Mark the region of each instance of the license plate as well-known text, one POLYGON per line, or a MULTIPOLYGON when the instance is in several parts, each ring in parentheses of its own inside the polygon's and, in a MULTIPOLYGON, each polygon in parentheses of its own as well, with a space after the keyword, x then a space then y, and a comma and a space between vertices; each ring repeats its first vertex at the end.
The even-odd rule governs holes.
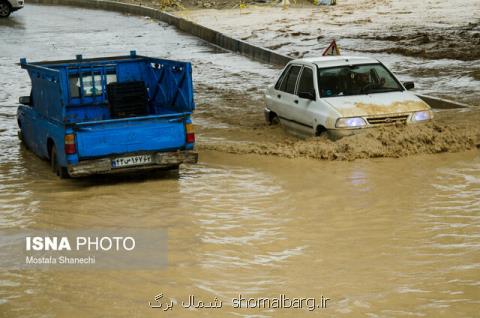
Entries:
POLYGON ((144 165, 152 163, 152 156, 150 155, 139 155, 135 156, 132 156, 116 158, 112 160, 112 168, 117 168, 133 166, 137 166, 144 165))

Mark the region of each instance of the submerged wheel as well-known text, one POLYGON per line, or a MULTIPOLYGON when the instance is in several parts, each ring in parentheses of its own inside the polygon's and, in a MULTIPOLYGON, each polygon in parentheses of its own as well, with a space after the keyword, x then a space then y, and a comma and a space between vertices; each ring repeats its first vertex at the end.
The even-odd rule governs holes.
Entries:
POLYGON ((55 145, 53 145, 51 149, 50 158, 51 168, 54 173, 62 179, 66 178, 70 177, 66 168, 59 165, 57 153, 55 145))
POLYGON ((9 3, 8 2, 4 0, 0 0, 0 18, 5 18, 9 16, 11 12, 11 8, 9 3))
POLYGON ((319 126, 318 125, 315 133, 315 136, 321 136, 323 134, 328 133, 328 130, 324 127, 320 125, 319 126))
POLYGON ((268 123, 270 125, 278 125, 280 122, 280 120, 277 114, 273 112, 271 112, 269 116, 268 123))
POLYGON ((21 129, 20 128, 17 132, 17 136, 19 140, 23 143, 24 143, 23 133, 21 129))

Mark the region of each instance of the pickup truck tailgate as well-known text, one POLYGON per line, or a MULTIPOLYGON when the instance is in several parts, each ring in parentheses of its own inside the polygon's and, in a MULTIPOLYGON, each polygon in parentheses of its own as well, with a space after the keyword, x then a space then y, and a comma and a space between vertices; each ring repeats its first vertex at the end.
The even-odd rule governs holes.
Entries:
POLYGON ((186 134, 183 114, 178 114, 174 115, 166 115, 139 117, 91 122, 75 124, 74 130, 76 131, 77 151, 80 159, 106 156, 114 154, 121 154, 146 151, 164 151, 182 149, 186 143, 186 134))

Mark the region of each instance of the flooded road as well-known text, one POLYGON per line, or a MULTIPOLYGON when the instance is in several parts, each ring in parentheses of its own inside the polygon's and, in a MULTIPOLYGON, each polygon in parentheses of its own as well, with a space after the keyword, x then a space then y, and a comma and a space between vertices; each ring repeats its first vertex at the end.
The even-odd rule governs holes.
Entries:
MULTIPOLYGON (((373 138, 361 139, 356 143, 328 144, 341 154, 365 152, 367 148, 354 148, 365 142, 393 140, 407 151, 396 158, 364 159, 352 161, 334 161, 299 158, 288 159, 270 152, 272 145, 294 157, 301 157, 302 142, 313 152, 328 141, 297 141, 287 136, 277 127, 264 126, 261 116, 260 89, 275 77, 279 71, 228 53, 217 52, 200 41, 152 20, 81 9, 29 5, 9 20, 0 22, 0 143, 0 229, 36 228, 59 229, 100 227, 166 229, 168 233, 168 267, 156 270, 49 271, 0 269, 0 317, 301 317, 322 315, 330 317, 475 317, 480 307, 480 155, 474 145, 464 146, 478 131, 470 131, 479 113, 455 112, 457 129, 433 135, 443 142, 406 130, 403 139, 394 139, 386 130, 373 138), (194 119, 199 131, 200 164, 181 168, 179 174, 158 174, 151 176, 59 180, 50 171, 47 164, 22 147, 17 140, 15 116, 17 97, 29 92, 28 76, 15 64, 21 56, 33 60, 69 58, 79 53, 90 56, 122 54, 136 48, 140 54, 193 61, 198 108, 194 119), (311 312, 305 309, 262 310, 232 308, 231 300, 240 294, 247 297, 321 297, 330 298, 327 308, 311 312), (148 304, 159 292, 178 303, 192 295, 209 300, 217 297, 224 302, 223 308, 188 310, 178 307, 167 313, 150 308, 148 304), (441 145, 461 152, 431 155, 412 149, 423 144, 432 144, 426 153, 442 152, 441 145), (230 154, 212 149, 261 154, 230 154)), ((437 123, 437 129, 447 129, 449 121, 437 123)))
POLYGON ((477 15, 480 10, 480 1, 458 0, 454 4, 447 0, 426 1, 410 0, 341 0, 334 6, 315 6, 297 4, 286 10, 279 7, 250 5, 245 10, 231 9, 221 10, 209 9, 177 12, 181 16, 251 43, 262 46, 295 58, 320 56, 332 39, 336 39, 342 55, 366 55, 377 59, 388 65, 402 79, 415 81, 417 92, 451 99, 473 105, 480 105, 479 87, 480 83, 480 20, 477 15))

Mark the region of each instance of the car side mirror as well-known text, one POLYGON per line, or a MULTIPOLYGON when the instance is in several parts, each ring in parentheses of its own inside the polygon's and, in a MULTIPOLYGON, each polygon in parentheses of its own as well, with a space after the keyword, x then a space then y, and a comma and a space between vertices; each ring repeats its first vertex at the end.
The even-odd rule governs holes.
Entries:
POLYGON ((316 100, 316 99, 315 95, 311 92, 299 92, 298 95, 301 98, 311 100, 316 100))
POLYGON ((406 82, 404 82, 403 85, 405 88, 405 89, 410 90, 414 88, 415 87, 414 82, 410 81, 406 82))
POLYGON ((31 106, 31 100, 30 96, 21 96, 19 99, 19 103, 24 105, 31 106))

